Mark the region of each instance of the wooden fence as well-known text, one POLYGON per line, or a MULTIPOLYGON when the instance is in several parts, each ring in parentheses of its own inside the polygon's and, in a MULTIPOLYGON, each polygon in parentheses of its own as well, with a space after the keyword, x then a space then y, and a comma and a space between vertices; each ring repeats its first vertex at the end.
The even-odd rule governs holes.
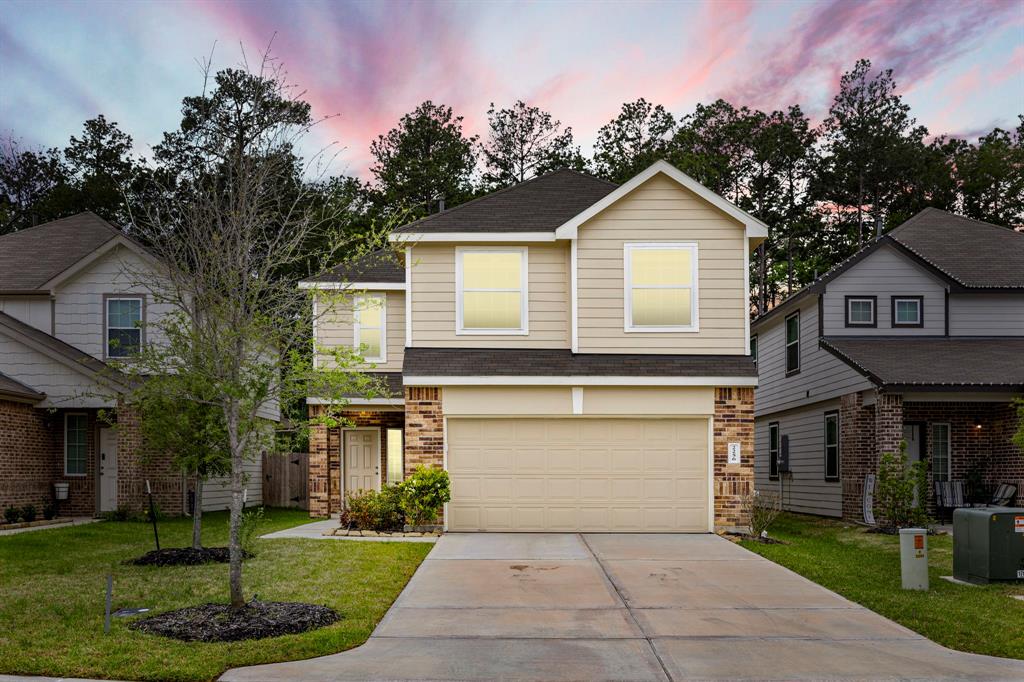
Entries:
POLYGON ((308 491, 309 457, 308 453, 275 454, 265 453, 262 460, 263 472, 263 481, 262 488, 264 505, 276 507, 295 507, 308 510, 308 491))

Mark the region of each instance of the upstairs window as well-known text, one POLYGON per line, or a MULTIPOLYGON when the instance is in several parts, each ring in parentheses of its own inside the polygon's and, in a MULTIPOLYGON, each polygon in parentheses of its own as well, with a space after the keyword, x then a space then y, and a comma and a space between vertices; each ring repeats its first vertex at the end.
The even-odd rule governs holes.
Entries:
POLYGON ((105 343, 107 358, 127 358, 138 352, 141 347, 142 339, 143 299, 139 297, 107 297, 106 302, 106 336, 105 343))
POLYGON ((846 327, 877 327, 876 310, 876 297, 872 296, 865 296, 861 297, 853 296, 847 296, 845 299, 846 315, 846 327))
POLYGON ((386 362, 385 345, 386 341, 385 335, 386 300, 384 294, 357 296, 354 300, 354 349, 368 362, 386 362))
POLYGON ((697 248, 696 244, 671 243, 637 243, 625 245, 625 332, 698 331, 697 300, 697 248))
POLYGON ((785 324, 785 331, 786 371, 787 375, 799 372, 800 368, 800 318, 799 311, 798 311, 786 317, 785 324))
POLYGON ((826 480, 839 480, 839 414, 836 410, 824 413, 824 467, 826 480))
POLYGON ((892 296, 892 302, 891 321, 892 327, 923 327, 923 296, 892 296))
POLYGON ((527 287, 527 248, 481 248, 459 247, 456 251, 456 319, 456 334, 528 334, 527 287))
POLYGON ((750 341, 750 354, 753 361, 756 365, 758 360, 757 353, 757 336, 752 334, 750 341))

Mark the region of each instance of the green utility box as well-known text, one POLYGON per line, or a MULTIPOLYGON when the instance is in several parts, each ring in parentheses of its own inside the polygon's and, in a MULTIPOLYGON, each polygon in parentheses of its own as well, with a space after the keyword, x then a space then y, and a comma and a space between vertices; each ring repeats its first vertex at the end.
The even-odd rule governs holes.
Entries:
POLYGON ((992 507, 955 509, 953 516, 953 542, 954 546, 953 573, 956 579, 978 584, 985 584, 993 581, 1024 580, 1024 508, 992 507))

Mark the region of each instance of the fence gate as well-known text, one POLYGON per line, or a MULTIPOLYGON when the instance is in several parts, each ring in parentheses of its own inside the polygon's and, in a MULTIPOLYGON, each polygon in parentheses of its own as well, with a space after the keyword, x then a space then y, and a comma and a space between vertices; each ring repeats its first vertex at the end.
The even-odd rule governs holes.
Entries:
POLYGON ((280 454, 264 453, 263 458, 263 503, 268 506, 277 507, 294 507, 308 510, 308 481, 309 453, 298 453, 280 454))

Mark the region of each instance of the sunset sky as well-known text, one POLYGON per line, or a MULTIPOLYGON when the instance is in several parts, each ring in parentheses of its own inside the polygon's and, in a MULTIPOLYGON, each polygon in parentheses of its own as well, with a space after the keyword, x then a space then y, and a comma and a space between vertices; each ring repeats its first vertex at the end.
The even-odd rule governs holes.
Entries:
POLYGON ((181 97, 198 92, 202 81, 196 61, 212 53, 216 67, 237 65, 244 51, 253 59, 273 39, 273 50, 319 116, 338 115, 317 128, 312 147, 335 143, 343 150, 336 171, 367 176, 369 141, 426 98, 449 105, 464 116, 468 132, 483 133, 489 102, 505 107, 519 98, 547 109, 574 131, 587 152, 598 127, 616 115, 622 102, 644 97, 681 115, 721 95, 736 104, 769 109, 799 103, 818 121, 834 95, 840 75, 862 57, 894 70, 901 92, 929 131, 971 137, 998 125, 1010 127, 1024 110, 1024 0, 794 1, 699 0, 674 2, 213 2, 183 0, 176 2, 0 2, 0 136, 12 135, 24 145, 64 145, 85 120, 102 112, 134 137, 139 154, 147 155, 162 131, 176 127, 181 97))

